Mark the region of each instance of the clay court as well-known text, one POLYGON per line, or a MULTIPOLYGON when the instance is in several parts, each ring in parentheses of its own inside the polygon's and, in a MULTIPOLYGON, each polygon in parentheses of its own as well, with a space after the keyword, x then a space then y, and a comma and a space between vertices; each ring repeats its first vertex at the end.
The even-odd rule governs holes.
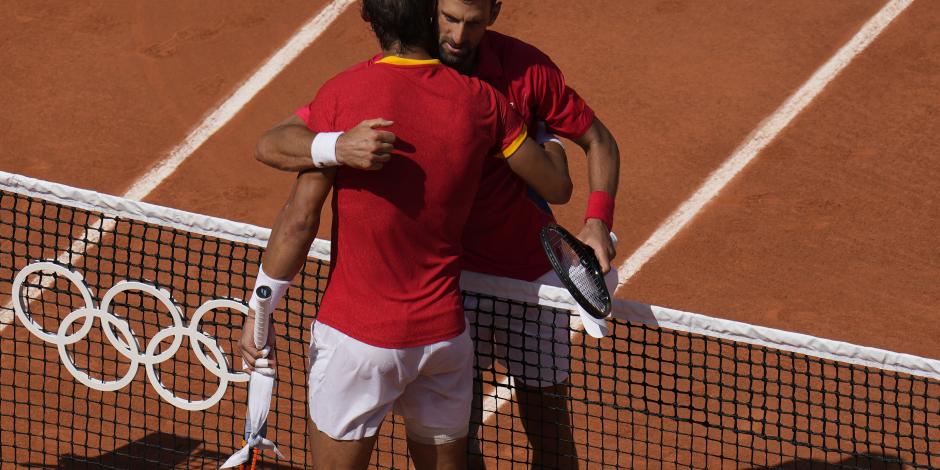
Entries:
MULTIPOLYGON (((694 1, 672 0, 508 0, 494 29, 526 40, 549 54, 619 141, 621 170, 615 222, 621 283, 617 298, 933 359, 940 358, 940 65, 940 2, 865 0, 694 1)), ((244 0, 160 3, 16 0, 0 11, 0 144, 0 170, 210 216, 270 228, 294 177, 256 163, 251 154, 260 134, 310 100, 323 82, 348 66, 372 56, 378 47, 352 1, 286 0, 273 4, 244 0)), ((552 208, 562 226, 579 229, 588 193, 585 161, 579 147, 566 142, 576 194, 568 204, 552 208)), ((319 238, 329 237, 329 223, 323 224, 319 238)))

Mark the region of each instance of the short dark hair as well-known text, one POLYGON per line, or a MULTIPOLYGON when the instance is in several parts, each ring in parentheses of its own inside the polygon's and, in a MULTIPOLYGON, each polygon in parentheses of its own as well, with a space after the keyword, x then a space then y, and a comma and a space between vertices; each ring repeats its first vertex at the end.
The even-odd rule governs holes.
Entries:
POLYGON ((432 22, 435 0, 362 0, 362 16, 365 21, 369 22, 383 49, 388 49, 397 42, 400 48, 417 47, 427 50, 434 45, 434 31, 432 22))
MULTIPOLYGON (((496 4, 499 0, 490 0, 491 6, 495 6, 496 4)), ((468 4, 473 3, 473 0, 464 0, 464 3, 468 4)))

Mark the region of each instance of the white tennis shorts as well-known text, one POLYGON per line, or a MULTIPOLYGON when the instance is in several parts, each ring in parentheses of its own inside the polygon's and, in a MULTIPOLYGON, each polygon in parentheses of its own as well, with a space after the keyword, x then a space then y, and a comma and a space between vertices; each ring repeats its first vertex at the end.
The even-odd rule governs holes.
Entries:
MULTIPOLYGON (((537 308, 532 306, 469 296, 464 298, 464 306, 467 319, 471 326, 471 335, 476 345, 477 367, 484 369, 491 367, 496 360, 501 363, 516 381, 530 387, 543 388, 562 383, 568 378, 570 373, 571 311, 546 307, 537 308)), ((550 271, 533 282, 541 284, 563 287, 555 271, 550 271)), ((605 278, 610 288, 611 279, 616 287, 616 270, 612 270, 605 278)))
POLYGON ((310 351, 311 364, 308 376, 308 396, 311 418, 319 430, 336 440, 357 440, 375 435, 389 412, 393 410, 404 419, 409 438, 423 444, 443 444, 467 436, 471 410, 473 370, 473 345, 467 329, 457 337, 425 346, 400 349, 380 348, 361 342, 327 325, 316 322, 313 327, 310 351))

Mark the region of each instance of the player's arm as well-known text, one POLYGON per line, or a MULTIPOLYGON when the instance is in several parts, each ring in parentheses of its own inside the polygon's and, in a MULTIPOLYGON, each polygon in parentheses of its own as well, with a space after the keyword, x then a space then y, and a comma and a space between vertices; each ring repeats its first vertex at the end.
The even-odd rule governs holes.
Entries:
POLYGON ((589 185, 591 191, 604 191, 614 196, 617 192, 619 181, 619 172, 620 154, 618 144, 613 136, 599 118, 595 118, 589 129, 580 137, 574 140, 584 151, 587 157, 589 185))
POLYGON ((514 151, 506 155, 508 166, 547 202, 553 204, 564 204, 570 200, 573 186, 569 174, 565 153, 558 144, 549 143, 557 148, 546 149, 527 136, 514 151))
POLYGON ((268 244, 262 258, 262 262, 266 273, 274 278, 290 280, 301 270, 306 261, 309 249, 319 229, 321 213, 333 184, 336 169, 326 169, 302 172, 298 174, 288 198, 278 215, 275 221, 268 244))
POLYGON ((544 120, 549 130, 556 132, 576 142, 585 151, 587 158, 590 193, 584 226, 577 237, 593 248, 604 272, 609 272, 610 264, 616 253, 610 234, 613 224, 613 215, 619 175, 619 150, 615 139, 582 98, 567 85, 561 70, 546 56, 542 55, 537 59, 540 63, 532 68, 538 119, 544 120))
POLYGON ((610 237, 613 215, 613 204, 618 190, 620 155, 618 144, 613 136, 603 123, 596 116, 592 124, 584 134, 574 140, 583 149, 587 157, 589 186, 591 191, 584 226, 578 235, 579 239, 593 248, 605 274, 610 268, 610 262, 616 255, 615 247, 610 237))
POLYGON ((346 132, 315 133, 309 129, 303 120, 298 115, 293 115, 266 132, 256 145, 255 158, 261 162, 276 169, 295 172, 333 166, 344 165, 359 169, 372 170, 381 169, 384 162, 389 160, 396 138, 394 134, 382 129, 394 123, 380 118, 367 120, 346 132))
POLYGON ((568 171, 566 156, 561 146, 550 147, 548 153, 540 143, 545 143, 543 126, 533 130, 531 135, 520 115, 515 112, 507 99, 490 86, 476 81, 482 87, 480 96, 488 106, 487 113, 495 118, 491 121, 493 135, 499 144, 496 148, 499 156, 506 158, 510 169, 520 177, 548 203, 563 204, 570 200, 573 186, 568 171))
MULTIPOLYGON (((335 168, 302 172, 297 177, 289 197, 277 216, 265 251, 262 258, 261 272, 256 280, 255 289, 259 285, 268 285, 272 290, 272 308, 275 308, 289 286, 292 279, 299 273, 307 259, 307 255, 319 229, 321 211, 332 187, 335 175, 335 168)), ((255 347, 252 335, 254 323, 253 309, 243 324, 240 346, 245 364, 252 367, 256 359, 263 357, 262 353, 255 347)), ((268 344, 273 350, 268 356, 269 360, 274 361, 273 348, 275 335, 270 329, 268 344)), ((254 308, 254 299, 248 303, 254 308)))

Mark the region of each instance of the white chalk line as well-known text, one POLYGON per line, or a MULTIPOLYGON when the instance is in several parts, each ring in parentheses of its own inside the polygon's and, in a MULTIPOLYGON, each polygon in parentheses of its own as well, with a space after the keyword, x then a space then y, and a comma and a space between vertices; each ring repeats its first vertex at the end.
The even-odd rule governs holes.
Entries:
POLYGON ((356 0, 334 0, 306 24, 279 50, 272 56, 238 89, 197 127, 191 132, 189 136, 170 153, 169 157, 160 162, 134 184, 122 197, 138 201, 146 196, 170 175, 189 157, 213 135, 230 121, 240 110, 275 78, 324 32, 329 25, 356 0))
POLYGON ((631 279, 679 233, 765 148, 795 119, 850 62, 877 38, 895 18, 911 4, 914 0, 894 0, 887 4, 862 27, 858 33, 818 70, 750 135, 747 139, 716 171, 712 173, 700 188, 673 213, 667 219, 618 269, 618 286, 616 292, 631 279))
MULTIPOLYGON (((144 175, 134 182, 122 197, 133 200, 141 200, 148 195, 174 172, 184 162, 210 138, 234 118, 236 114, 288 66, 334 22, 356 0, 334 0, 304 25, 246 81, 215 110, 209 115, 179 144, 169 154, 166 158, 156 164, 144 175)), ((113 229, 115 224, 111 222, 105 224, 89 235, 87 228, 73 242, 69 251, 61 253, 57 258, 59 263, 74 262, 82 257, 87 247, 96 244, 104 234, 113 229)), ((0 320, 0 333, 12 322, 13 315, 10 311, 13 307, 12 292, 11 299, 4 307, 4 313, 0 320)), ((32 287, 27 293, 31 298, 30 305, 37 299, 31 297, 39 289, 49 288, 56 279, 52 276, 45 276, 40 287, 32 287)), ((96 218, 87 225, 93 226, 100 221, 96 218)))

